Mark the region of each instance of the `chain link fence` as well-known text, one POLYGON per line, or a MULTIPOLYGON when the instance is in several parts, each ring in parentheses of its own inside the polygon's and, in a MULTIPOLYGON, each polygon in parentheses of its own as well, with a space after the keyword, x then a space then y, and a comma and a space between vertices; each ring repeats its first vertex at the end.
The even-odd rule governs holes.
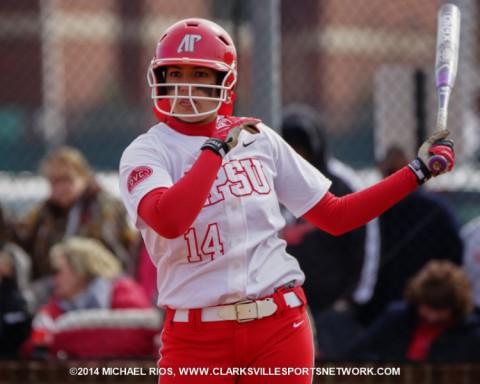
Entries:
MULTIPOLYGON (((27 172, 36 173, 39 161, 50 148, 65 143, 80 148, 98 171, 115 172, 122 151, 129 142, 155 122, 146 79, 146 71, 159 37, 172 22, 185 17, 210 17, 226 28, 234 39, 239 51, 239 81, 237 92, 236 114, 257 116, 278 130, 282 108, 292 102, 304 102, 318 109, 322 114, 332 153, 355 168, 370 171, 392 143, 401 144, 412 156, 418 145, 435 126, 436 96, 434 85, 434 67, 437 12, 443 1, 436 1, 306 0, 301 1, 203 0, 73 1, 49 0, 25 1, 5 0, 0 3, 0 147, 1 151, 0 168, 7 176, 27 172)), ((476 99, 480 83, 478 71, 478 0, 456 0, 462 12, 462 24, 459 71, 451 103, 449 122, 456 144, 458 166, 454 175, 436 184, 437 188, 458 191, 477 191, 480 132, 476 99)), ((479 211, 476 207, 462 212, 462 221, 466 221, 479 211)), ((15 199, 8 191, 3 191, 2 198, 15 199)))
MULTIPOLYGON (((444 1, 394 1, 304 0, 300 2, 235 0, 122 1, 52 0, 26 1, 4 0, 0 5, 0 90, 0 150, 0 169, 6 173, 36 172, 39 161, 50 148, 65 143, 80 148, 98 171, 115 171, 123 148, 136 136, 154 123, 146 77, 146 71, 159 37, 172 22, 189 16, 212 18, 226 28, 235 40, 239 53, 239 80, 236 108, 237 114, 258 116, 277 129, 283 107, 291 102, 304 102, 320 110, 331 141, 330 148, 335 155, 357 169, 371 169, 392 142, 402 145, 412 156, 420 141, 435 127, 436 96, 433 77, 434 69, 437 10, 444 1)), ((458 156, 457 173, 447 181, 448 189, 463 190, 477 189, 480 133, 475 99, 480 85, 478 70, 478 0, 456 1, 462 12, 462 28, 459 71, 451 103, 449 121, 458 156)))

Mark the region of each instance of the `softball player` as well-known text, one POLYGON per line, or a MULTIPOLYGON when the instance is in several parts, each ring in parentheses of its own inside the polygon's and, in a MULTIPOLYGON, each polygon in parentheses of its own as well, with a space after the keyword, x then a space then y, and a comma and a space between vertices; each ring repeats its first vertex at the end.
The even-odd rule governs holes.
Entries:
POLYGON ((450 142, 435 143, 446 135, 438 134, 430 138, 419 150, 419 157, 408 166, 370 188, 339 198, 329 192, 330 181, 300 156, 274 131, 256 119, 231 116, 238 70, 236 52, 231 37, 215 23, 202 19, 188 19, 173 24, 161 37, 148 71, 148 79, 159 123, 133 141, 123 153, 120 164, 120 188, 122 198, 133 221, 142 234, 151 257, 158 270, 158 305, 167 311, 158 366, 168 373, 160 377, 161 383, 223 383, 302 384, 311 382, 314 362, 311 328, 305 311, 306 301, 301 286, 305 278, 295 258, 286 253, 284 241, 277 236, 285 223, 278 203, 284 204, 296 217, 302 216, 318 227, 333 234, 340 234, 362 225, 377 216, 412 191, 434 174, 427 164, 432 153, 446 157, 450 171, 455 160, 450 142), (185 374, 187 368, 200 368, 204 370, 185 374))

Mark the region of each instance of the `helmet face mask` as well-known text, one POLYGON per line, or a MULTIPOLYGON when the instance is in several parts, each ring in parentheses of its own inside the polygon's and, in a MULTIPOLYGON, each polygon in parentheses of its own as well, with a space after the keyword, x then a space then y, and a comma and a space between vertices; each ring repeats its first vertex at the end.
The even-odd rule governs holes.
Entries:
POLYGON ((213 22, 202 19, 188 19, 176 23, 167 30, 158 43, 155 57, 151 61, 148 71, 148 83, 151 89, 151 96, 154 101, 155 107, 161 114, 183 118, 188 117, 204 117, 218 112, 222 106, 232 106, 234 89, 237 80, 236 59, 236 50, 230 37, 223 29, 213 22), (171 66, 187 66, 208 68, 217 72, 217 84, 179 83, 165 81, 165 75, 166 69, 171 66), (178 104, 187 99, 192 107, 191 113, 174 113, 175 108, 178 104), (209 101, 211 106, 207 111, 197 109, 196 102, 209 101))

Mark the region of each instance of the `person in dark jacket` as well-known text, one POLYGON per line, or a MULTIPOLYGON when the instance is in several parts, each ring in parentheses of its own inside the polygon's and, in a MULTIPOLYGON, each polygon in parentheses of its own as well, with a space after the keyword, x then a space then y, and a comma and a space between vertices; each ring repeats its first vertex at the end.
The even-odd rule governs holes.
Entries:
POLYGON ((16 358, 20 347, 23 342, 29 335, 32 315, 33 301, 33 297, 29 288, 31 267, 30 259, 20 246, 13 242, 10 233, 10 224, 4 209, 0 206, 0 359, 9 359, 16 358))
MULTIPOLYGON (((448 260, 457 265, 462 265, 463 244, 460 234, 460 223, 448 201, 437 194, 419 188, 379 217, 381 244, 381 254, 372 297, 357 308, 357 319, 364 326, 370 325, 386 308, 393 301, 401 300, 407 281, 426 265, 432 259, 448 260)), ((387 177, 408 163, 406 154, 403 149, 394 146, 389 148, 384 159, 379 164, 379 169, 383 177, 387 177)))
POLYGON ((405 299, 391 304, 383 313, 353 344, 348 353, 348 357, 355 360, 381 361, 465 362, 480 362, 480 319, 473 311, 473 305, 471 285, 468 278, 460 267, 448 261, 442 260, 432 260, 417 274, 409 282, 405 291, 405 299))
MULTIPOLYGON (((347 313, 351 301, 355 301, 358 293, 368 289, 369 282, 362 281, 362 269, 365 264, 377 263, 379 256, 379 240, 378 219, 373 220, 366 225, 340 236, 333 236, 317 228, 302 218, 296 219, 284 212, 288 224, 281 234, 287 242, 287 252, 296 257, 306 276, 304 287, 308 299, 311 312, 317 325, 318 351, 317 358, 330 359, 337 357, 342 353, 342 345, 350 340, 358 328, 347 313)), ((332 181, 331 191, 340 197, 364 187, 355 171, 330 155, 327 145, 327 139, 319 114, 307 105, 294 103, 286 107, 282 121, 281 132, 284 139, 300 154, 332 181)))

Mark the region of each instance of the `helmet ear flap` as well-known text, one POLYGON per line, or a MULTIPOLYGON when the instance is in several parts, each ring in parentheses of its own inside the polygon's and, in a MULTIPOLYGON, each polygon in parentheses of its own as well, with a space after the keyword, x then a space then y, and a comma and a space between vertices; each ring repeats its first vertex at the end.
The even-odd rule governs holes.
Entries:
POLYGON ((228 94, 226 102, 222 103, 222 104, 219 109, 218 114, 221 115, 228 116, 232 115, 233 111, 233 107, 235 98, 235 94, 233 90, 229 90, 231 91, 228 91, 228 94))
MULTIPOLYGON (((235 94, 233 89, 226 90, 225 100, 222 104, 218 112, 221 115, 231 115, 233 112, 233 103, 235 99, 235 94)), ((231 79, 226 76, 231 76, 231 73, 227 72, 223 72, 217 71, 217 85, 227 86, 231 79)), ((220 92, 220 90, 217 91, 220 92)))

